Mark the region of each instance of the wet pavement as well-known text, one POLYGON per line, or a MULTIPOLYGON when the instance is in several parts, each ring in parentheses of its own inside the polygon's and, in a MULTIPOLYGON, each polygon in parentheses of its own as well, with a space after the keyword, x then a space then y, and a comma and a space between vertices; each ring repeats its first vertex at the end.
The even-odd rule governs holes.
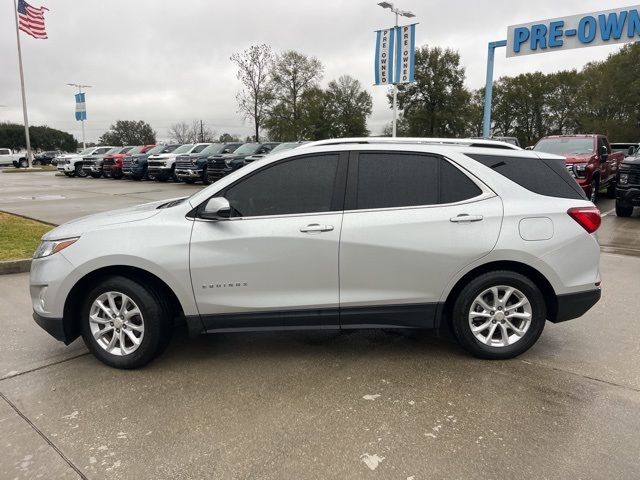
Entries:
MULTIPOLYGON (((192 339, 178 329, 167 352, 147 367, 136 371, 118 371, 101 365, 78 340, 68 347, 52 339, 31 320, 27 274, 0 276, 0 438, 0 478, 217 478, 311 479, 540 478, 631 479, 640 477, 640 315, 640 257, 606 253, 602 255, 603 298, 584 318, 556 325, 548 323, 537 345, 516 360, 489 362, 468 357, 455 343, 419 332, 363 331, 348 333, 311 332, 209 335, 192 339)), ((68 211, 81 206, 84 211, 114 197, 125 203, 175 196, 195 188, 180 185, 57 178, 53 180, 82 186, 55 187, 56 195, 77 195, 77 201, 54 199, 68 211), (110 193, 108 182, 117 184, 118 195, 110 193)), ((600 236, 617 248, 630 249, 640 234, 640 218, 619 219, 611 212, 604 218, 600 236)), ((62 217, 53 207, 48 213, 31 204, 0 200, 0 209, 24 209, 17 213, 41 212, 49 222, 62 217)), ((0 198, 24 194, 23 187, 7 187, 7 178, 0 174, 0 198)), ((610 199, 598 206, 606 213, 612 208, 610 199)), ((37 192, 42 187, 25 180, 37 192)))

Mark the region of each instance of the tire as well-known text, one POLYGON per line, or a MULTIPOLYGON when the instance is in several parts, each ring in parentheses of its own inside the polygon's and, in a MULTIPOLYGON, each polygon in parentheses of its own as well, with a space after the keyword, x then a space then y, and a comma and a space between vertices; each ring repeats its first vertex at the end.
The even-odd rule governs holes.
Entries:
POLYGON ((614 199, 616 198, 616 181, 612 181, 608 184, 607 188, 606 193, 607 198, 614 199))
POLYGON ((122 276, 112 276, 105 279, 95 286, 87 296, 80 313, 83 340, 94 356, 107 365, 115 368, 130 369, 141 367, 159 355, 168 343, 172 331, 173 321, 170 308, 162 294, 151 286, 142 284, 122 276), (121 296, 114 295, 114 305, 119 309, 122 305, 123 294, 131 300, 126 301, 127 309, 138 308, 140 315, 134 315, 119 328, 117 333, 111 333, 116 331, 120 317, 111 315, 96 306, 94 302, 102 297, 108 311, 113 312, 106 297, 108 292, 116 293, 121 296), (90 318, 91 311, 95 311, 100 323, 92 322, 90 318), (107 342, 114 338, 113 346, 109 352, 107 342), (136 346, 131 339, 131 335, 140 341, 136 346), (114 325, 110 325, 109 319, 117 321, 114 325), (106 329, 104 335, 98 333, 106 329), (125 340, 122 348, 121 338, 125 340), (143 331, 139 330, 142 325, 143 331))
POLYGON ((19 167, 22 168, 28 168, 29 164, 27 159, 25 158, 23 158, 19 160, 19 167))
POLYGON ((71 177, 75 177, 75 172, 64 172, 64 174, 68 177, 73 178, 71 177))
POLYGON ((455 337, 465 350, 477 357, 487 359, 508 359, 518 356, 530 348, 537 340, 544 329, 546 316, 546 307, 542 293, 530 279, 516 272, 505 270, 484 273, 470 281, 462 290, 455 301, 451 320, 455 337), (508 287, 516 289, 507 299, 507 304, 504 309, 493 301, 494 295, 489 291, 484 297, 479 296, 493 287, 498 287, 498 296, 503 296, 507 293, 499 287, 508 287), (520 316, 503 318, 500 313, 506 311, 522 298, 517 294, 523 295, 528 302, 523 306, 516 309, 520 316), (493 317, 477 317, 472 320, 475 326, 488 326, 476 332, 472 332, 471 321, 472 308, 480 315, 478 309, 482 309, 482 315, 494 313, 493 317), (489 313, 476 302, 479 297, 490 307, 496 307, 489 313), (522 328, 524 332, 520 337, 509 327, 509 320, 516 329, 522 328), (526 321, 522 316, 529 313, 529 323, 525 325, 526 321), (493 332, 490 341, 496 345, 487 345, 490 332, 493 332), (498 344, 505 341, 506 335, 506 345, 498 344), (485 339, 481 341, 476 334, 485 339))
POLYGON ((632 206, 622 205, 617 202, 616 203, 615 209, 617 217, 630 217, 633 213, 633 211, 634 207, 632 206))
POLYGON ((103 175, 100 173, 90 173, 91 177, 96 179, 101 177, 103 175))
POLYGON ((76 164, 74 169, 75 175, 76 176, 80 178, 84 178, 88 176, 87 175, 82 168, 82 164, 76 164))
POLYGON ((111 174, 111 178, 117 180, 119 180, 123 178, 123 174, 120 172, 114 172, 111 174))
POLYGON ((195 184, 196 180, 192 178, 186 178, 182 180, 182 181, 187 184, 195 184))
POLYGON ((170 177, 173 182, 178 183, 182 181, 177 177, 175 170, 175 165, 174 165, 171 170, 170 177))
POLYGON ((206 166, 203 171, 202 177, 202 181, 204 185, 209 185, 212 183, 209 179, 208 174, 207 176, 207 171, 206 166))
POLYGON ((589 199, 592 203, 596 203, 598 199, 599 189, 599 181, 597 177, 594 177, 591 182, 590 189, 590 194, 589 199))
POLYGON ((33 166, 39 166, 43 164, 43 162, 39 160, 34 160, 32 163, 33 166))

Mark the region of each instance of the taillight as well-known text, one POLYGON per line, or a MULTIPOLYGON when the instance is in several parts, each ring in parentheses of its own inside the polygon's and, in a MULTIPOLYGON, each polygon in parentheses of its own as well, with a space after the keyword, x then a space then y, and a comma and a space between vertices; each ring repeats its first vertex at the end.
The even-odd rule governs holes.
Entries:
POLYGON ((575 207, 570 209, 566 212, 589 233, 595 232, 599 227, 601 223, 601 218, 600 211, 595 207, 575 207))

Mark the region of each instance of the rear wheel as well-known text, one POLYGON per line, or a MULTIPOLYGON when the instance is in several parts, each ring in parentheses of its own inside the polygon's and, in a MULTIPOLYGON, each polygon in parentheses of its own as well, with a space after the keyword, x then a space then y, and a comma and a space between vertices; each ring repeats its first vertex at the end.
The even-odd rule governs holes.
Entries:
POLYGON ((633 213, 633 206, 622 205, 617 202, 616 203, 616 208, 615 206, 616 214, 619 217, 630 217, 633 213))
POLYGON ((544 328, 546 316, 546 307, 542 294, 536 285, 528 278, 518 273, 510 271, 496 271, 483 274, 469 282, 460 293, 455 302, 452 315, 452 325, 456 338, 465 349, 477 357, 489 359, 505 359, 512 358, 528 350, 538 339, 544 328))
POLYGON ((80 177, 82 178, 87 177, 87 173, 83 170, 82 165, 83 164, 76 164, 75 167, 74 172, 75 170, 75 176, 80 177))
POLYGON ((81 310, 82 332, 83 340, 91 352, 102 362, 113 367, 127 369, 141 367, 158 355, 167 344, 172 331, 172 321, 171 310, 164 300, 160 292, 151 287, 120 276, 113 276, 102 281, 88 294, 81 310))

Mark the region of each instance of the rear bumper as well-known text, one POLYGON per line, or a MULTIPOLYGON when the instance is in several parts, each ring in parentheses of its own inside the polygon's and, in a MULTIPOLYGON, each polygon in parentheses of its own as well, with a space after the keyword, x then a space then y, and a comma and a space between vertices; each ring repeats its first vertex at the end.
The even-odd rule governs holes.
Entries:
POLYGON ((583 315, 601 299, 601 288, 591 290, 556 296, 556 301, 557 307, 556 312, 552 312, 551 316, 548 320, 554 323, 557 323, 577 318, 583 315))

